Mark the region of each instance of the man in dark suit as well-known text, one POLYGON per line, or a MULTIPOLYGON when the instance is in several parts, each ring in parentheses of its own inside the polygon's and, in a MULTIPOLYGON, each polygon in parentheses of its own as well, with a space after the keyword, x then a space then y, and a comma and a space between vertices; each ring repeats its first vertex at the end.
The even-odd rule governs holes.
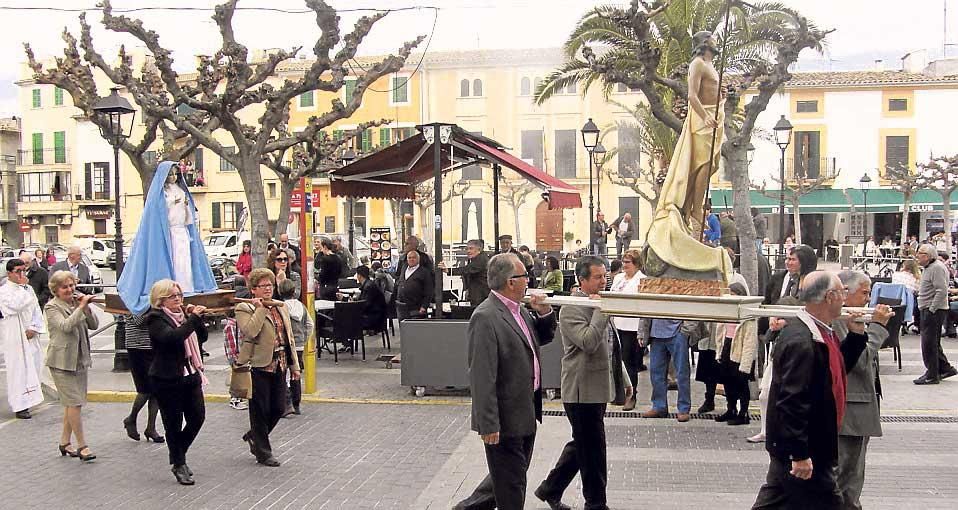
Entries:
POLYGON ((806 307, 780 331, 773 355, 773 372, 768 405, 766 446, 770 459, 766 481, 759 492, 752 510, 793 509, 839 510, 843 500, 836 480, 838 456, 838 436, 846 410, 846 367, 855 367, 866 345, 865 325, 850 319, 847 323, 849 333, 842 341, 830 325, 841 316, 845 294, 844 285, 834 273, 819 271, 808 274, 802 281, 800 296, 806 307))
POLYGON ((480 436, 484 444, 489 473, 469 498, 457 504, 454 509, 487 509, 514 510, 523 509, 527 482, 526 474, 531 459, 538 421, 542 420, 540 346, 552 341, 556 325, 556 318, 542 296, 532 296, 531 304, 537 316, 532 315, 520 304, 527 287, 525 266, 514 254, 498 254, 490 260, 488 272, 491 295, 477 307, 471 318, 467 332, 469 343, 469 370, 472 398, 471 426, 480 436))
MULTIPOLYGON (((466 253, 468 261, 464 267, 451 268, 451 275, 456 276, 461 276, 471 306, 476 307, 489 295, 490 291, 487 280, 487 275, 489 256, 483 251, 484 243, 480 238, 467 241, 466 253)), ((440 269, 447 270, 442 260, 439 264, 440 269)))
POLYGON ((506 234, 499 236, 498 240, 499 244, 497 253, 510 253, 518 255, 519 253, 517 249, 513 245, 513 236, 506 234))
POLYGON ((93 289, 84 285, 92 285, 92 280, 89 269, 82 261, 82 250, 77 246, 71 246, 68 250, 67 255, 67 259, 56 263, 50 269, 50 274, 54 274, 58 271, 68 271, 72 273, 77 280, 77 291, 86 294, 94 294, 93 289))
POLYGON ((609 227, 615 232, 616 246, 616 258, 621 258, 623 252, 628 250, 632 240, 635 236, 636 228, 630 212, 625 212, 622 216, 616 219, 609 227))
POLYGON ((29 284, 36 294, 41 310, 45 304, 52 298, 52 293, 48 286, 49 278, 49 272, 38 264, 39 262, 34 255, 28 251, 21 251, 20 259, 27 263, 29 267, 26 274, 29 284))
POLYGON ((402 254, 401 254, 397 263, 395 275, 397 280, 398 280, 400 274, 408 267, 406 257, 409 252, 414 251, 418 253, 419 257, 419 264, 426 269, 431 272, 433 271, 433 262, 430 256, 426 253, 419 249, 420 245, 420 240, 415 236, 411 236, 406 239, 402 254))
POLYGON ((432 270, 427 269, 421 264, 418 251, 413 250, 406 254, 406 264, 402 272, 397 272, 395 293, 397 310, 397 316, 400 320, 410 318, 424 318, 428 307, 434 296, 434 276, 432 270))
POLYGON ((359 299, 365 302, 362 315, 362 325, 364 330, 375 330, 380 328, 385 322, 387 311, 387 306, 385 297, 381 289, 370 277, 370 268, 366 266, 358 266, 356 274, 356 278, 360 286, 360 294, 359 299))
MULTIPOLYGON (((862 510, 860 499, 865 477, 865 458, 870 437, 882 437, 879 402, 881 391, 878 363, 878 351, 889 335, 885 325, 893 313, 888 305, 878 304, 871 320, 866 329, 868 339, 865 350, 856 365, 847 367, 846 410, 839 437, 837 484, 844 500, 844 509, 862 510)), ((871 289, 871 278, 861 271, 847 270, 838 274, 847 292, 844 303, 846 307, 866 307, 870 301, 871 289)), ((839 338, 846 338, 848 331, 845 321, 840 319, 833 322, 832 326, 839 338)))
MULTIPOLYGON (((622 377, 615 378, 624 382, 626 401, 631 397, 632 387, 624 366, 609 347, 609 318, 598 308, 566 304, 559 313, 559 327, 562 334, 563 353, 561 375, 562 402, 572 429, 572 440, 566 444, 554 468, 535 491, 535 496, 548 504, 552 510, 571 510, 560 499, 577 474, 581 476, 585 510, 608 510, 606 503, 607 471, 606 442, 604 415, 608 404, 615 396, 612 384, 614 370, 622 377)), ((586 256, 579 260, 576 267, 579 290, 573 295, 581 297, 596 297, 605 286, 605 261, 599 256, 586 256)))
POLYGON ((597 212, 596 217, 592 224, 592 232, 593 240, 592 253, 600 256, 604 258, 608 256, 607 241, 607 235, 611 230, 608 224, 605 220, 604 213, 600 212, 597 212))

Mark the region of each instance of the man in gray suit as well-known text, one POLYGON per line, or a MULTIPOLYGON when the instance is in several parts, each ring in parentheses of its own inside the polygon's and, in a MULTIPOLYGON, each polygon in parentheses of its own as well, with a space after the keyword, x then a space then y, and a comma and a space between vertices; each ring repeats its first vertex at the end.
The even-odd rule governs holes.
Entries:
POLYGON ((636 228, 630 212, 625 212, 622 216, 618 218, 610 225, 610 229, 614 231, 616 242, 616 258, 621 258, 623 252, 628 250, 632 240, 635 236, 636 228))
MULTIPOLYGON (((631 382, 621 363, 610 367, 610 338, 609 319, 597 308, 567 305, 559 312, 559 325, 563 347, 561 378, 562 402, 572 429, 572 441, 566 444, 555 466, 535 492, 537 497, 548 504, 552 510, 567 510, 571 508, 561 502, 562 495, 577 473, 581 476, 585 510, 608 510, 606 503, 607 467, 604 415, 608 404, 614 397, 611 374, 613 370, 618 370, 625 385, 627 400, 632 394, 631 382)), ((576 267, 579 289, 574 296, 597 298, 599 291, 604 289, 606 268, 603 260, 597 256, 585 256, 579 260, 576 267)))
POLYGON ((469 346, 469 370, 472 399, 471 426, 480 436, 484 444, 489 473, 469 498, 457 504, 454 509, 479 509, 522 510, 525 501, 526 474, 532 455, 537 425, 542 420, 542 408, 540 366, 540 346, 553 341, 557 318, 542 296, 532 296, 531 305, 537 316, 532 315, 520 304, 528 285, 525 266, 515 254, 506 253, 494 256, 489 262, 488 281, 492 294, 474 310, 467 331, 469 346))
MULTIPOLYGON (((866 453, 870 437, 882 437, 879 400, 881 396, 878 353, 880 347, 889 335, 885 325, 894 313, 888 305, 878 304, 866 332, 868 338, 865 349, 855 366, 847 368, 846 399, 846 409, 839 436, 837 483, 843 498, 843 509, 861 510, 860 498, 864 482, 866 453)), ((864 307, 869 303, 871 291, 871 279, 861 271, 845 270, 838 275, 846 289, 845 307, 864 307)), ((846 339, 849 330, 845 320, 839 318, 831 324, 838 338, 846 339)))
POLYGON ((94 294, 93 289, 84 285, 91 285, 92 281, 89 269, 82 261, 82 252, 80 247, 76 246, 72 246, 68 248, 67 259, 56 263, 51 267, 49 272, 51 276, 58 271, 68 271, 72 273, 77 280, 77 291, 86 294, 94 294))

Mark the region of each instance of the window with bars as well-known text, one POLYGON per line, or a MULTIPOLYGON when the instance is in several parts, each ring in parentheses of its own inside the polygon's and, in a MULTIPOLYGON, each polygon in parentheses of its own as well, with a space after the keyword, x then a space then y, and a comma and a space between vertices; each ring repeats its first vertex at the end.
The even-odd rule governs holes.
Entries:
POLYGON ((886 168, 890 168, 909 167, 909 151, 910 141, 909 136, 886 136, 885 153, 886 168))
POLYGON ((194 171, 201 172, 204 168, 204 152, 203 148, 196 148, 194 154, 193 167, 194 171))
POLYGON ((93 220, 94 226, 94 235, 107 235, 107 219, 97 219, 93 220))
POLYGON ((58 87, 55 87, 54 92, 54 102, 55 106, 62 106, 64 103, 64 90, 58 87))
POLYGON ((479 79, 475 79, 473 82, 473 87, 472 96, 479 97, 483 96, 483 82, 479 79))
POLYGON ((796 101, 796 113, 818 113, 818 100, 804 100, 802 101, 796 101))
POLYGON ((576 168, 576 160, 577 130, 557 130, 555 133, 555 176, 561 178, 575 178, 577 173, 576 168))
POLYGON ((467 79, 462 79, 460 83, 460 97, 470 97, 470 81, 467 79))
POLYGON ((401 104, 410 102, 409 95, 408 83, 410 78, 406 76, 396 76, 391 79, 392 99, 392 104, 401 104))
MULTIPOLYGON (((235 171, 236 167, 227 159, 221 156, 220 160, 219 171, 235 171)), ((233 146, 223 147, 224 152, 230 155, 236 155, 236 147, 233 146)))
POLYGON ((35 87, 32 91, 32 108, 41 108, 42 104, 41 99, 41 89, 35 87))
POLYGON ((365 237, 367 229, 367 209, 365 201, 355 201, 353 204, 353 222, 355 235, 365 237))
POLYGON ((865 213, 852 213, 850 217, 849 235, 853 238, 860 238, 864 237, 864 233, 865 229, 864 227, 865 213))
POLYGON ((527 160, 531 160, 536 168, 542 169, 543 157, 543 130, 523 130, 521 133, 521 158, 527 160))
POLYGON ((625 176, 635 176, 639 170, 641 162, 641 141, 638 127, 620 126, 617 131, 618 135, 617 160, 617 170, 620 175, 625 176))
POLYGON ((523 77, 520 82, 520 96, 526 96, 531 95, 532 91, 531 90, 531 86, 532 86, 530 78, 526 77, 523 77))
POLYGON ((110 197, 110 165, 106 162, 93 162, 84 164, 84 173, 85 191, 84 196, 86 200, 108 200, 110 197))
POLYGON ((314 99, 314 91, 307 91, 299 96, 299 108, 311 108, 315 106, 314 99))
POLYGON ((908 100, 904 98, 900 98, 896 99, 888 99, 888 111, 893 112, 903 112, 908 110, 908 100))

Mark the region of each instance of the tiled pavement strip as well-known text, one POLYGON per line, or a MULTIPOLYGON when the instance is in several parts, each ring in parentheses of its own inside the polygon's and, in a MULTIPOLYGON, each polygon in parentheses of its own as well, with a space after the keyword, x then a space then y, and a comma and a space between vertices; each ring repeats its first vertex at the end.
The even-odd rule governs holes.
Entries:
MULTIPOLYGON (((93 399, 120 400, 124 403, 92 403, 83 410, 88 440, 99 457, 93 465, 83 466, 76 459, 60 458, 56 451, 61 412, 55 402, 38 410, 31 421, 16 421, 4 404, 0 416, 1 473, 0 508, 114 508, 131 505, 146 509, 223 508, 447 509, 470 492, 486 472, 481 443, 468 429, 468 397, 454 391, 418 399, 399 383, 399 368, 388 370, 372 360, 381 352, 378 338, 367 339, 367 363, 345 356, 337 367, 325 356, 317 365, 319 403, 305 404, 303 416, 281 421, 273 437, 283 466, 274 470, 256 465, 239 439, 246 426, 246 415, 210 398, 206 423, 189 457, 198 482, 194 487, 178 487, 169 472, 165 447, 126 439, 120 421, 127 411, 132 385, 128 374, 112 374, 109 355, 96 355, 90 385, 93 399), (347 400, 372 401, 365 405, 341 403, 347 400), (452 405, 415 405, 427 402, 452 405)), ((747 427, 732 427, 703 419, 680 425, 673 420, 611 418, 606 420, 609 449, 609 503, 615 509, 707 507, 711 510, 749 508, 763 479, 768 458, 761 446, 747 444, 742 438, 757 431, 757 421, 747 427)), ((864 500, 866 508, 953 508, 958 492, 958 452, 958 423, 884 423, 885 436, 871 442, 864 500)), ((903 338, 903 371, 899 373, 889 350, 881 352, 885 416, 922 416, 939 422, 958 416, 958 379, 935 386, 915 387, 910 381, 922 372, 917 336, 903 338)), ((529 479, 532 488, 545 476, 570 434, 566 418, 548 416, 539 433, 529 479)), ((225 394, 225 370, 218 331, 210 339, 211 394, 225 394)), ((565 495, 565 502, 582 509, 581 488, 577 480, 565 495)), ((641 373, 639 411, 647 406, 649 390, 647 374, 641 373)), ((958 341, 943 340, 951 359, 958 359, 958 341)), ((701 384, 693 383, 693 407, 701 403, 701 384)), ((111 336, 96 336, 97 348, 113 344, 111 336)), ((527 509, 548 508, 530 494, 527 509)), ((561 409, 554 401, 547 408, 561 409)))

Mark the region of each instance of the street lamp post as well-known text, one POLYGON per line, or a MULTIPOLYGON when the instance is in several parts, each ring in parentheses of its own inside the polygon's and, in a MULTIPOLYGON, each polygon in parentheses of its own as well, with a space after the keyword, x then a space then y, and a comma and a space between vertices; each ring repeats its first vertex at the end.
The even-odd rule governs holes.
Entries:
MULTIPOLYGON (((348 217, 348 247, 350 254, 355 255, 354 243, 354 207, 353 196, 347 197, 348 217)), ((343 168, 356 159, 356 153, 351 149, 347 147, 341 158, 343 168)))
POLYGON ((863 233, 863 243, 867 242, 868 234, 867 202, 867 195, 872 181, 869 176, 867 170, 859 181, 860 187, 863 194, 863 223, 862 227, 863 233))
POLYGON ((592 151, 592 159, 596 169, 596 208, 597 212, 602 212, 601 205, 601 192, 602 168, 604 161, 603 161, 607 151, 599 141, 592 151))
POLYGON ((599 129, 590 117, 587 122, 581 129, 583 144, 589 154, 589 218, 587 223, 589 230, 589 243, 590 241, 589 253, 596 254, 594 231, 592 227, 592 222, 595 218, 594 211, 593 178, 593 159, 592 154, 598 143, 599 129))
POLYGON ((790 143, 791 134, 793 127, 783 114, 773 129, 775 134, 776 143, 779 147, 781 152, 780 165, 779 228, 779 235, 780 239, 778 257, 776 264, 777 268, 784 268, 784 260, 785 256, 784 251, 785 223, 785 189, 786 185, 785 176, 785 152, 790 143))
MULTIPOLYGON (((120 205, 120 178, 119 157, 120 147, 124 141, 131 136, 135 110, 126 99, 118 95, 119 88, 113 87, 109 96, 100 99, 91 107, 94 113, 106 117, 108 124, 99 124, 101 136, 112 145, 114 152, 114 200, 115 230, 114 243, 116 262, 115 271, 117 282, 122 274, 124 266, 124 261, 121 212, 120 205), (130 114, 129 129, 124 129, 123 118, 125 114, 130 114)), ((125 319, 123 315, 117 315, 115 339, 114 371, 125 371, 129 369, 129 364, 125 341, 125 319)))

